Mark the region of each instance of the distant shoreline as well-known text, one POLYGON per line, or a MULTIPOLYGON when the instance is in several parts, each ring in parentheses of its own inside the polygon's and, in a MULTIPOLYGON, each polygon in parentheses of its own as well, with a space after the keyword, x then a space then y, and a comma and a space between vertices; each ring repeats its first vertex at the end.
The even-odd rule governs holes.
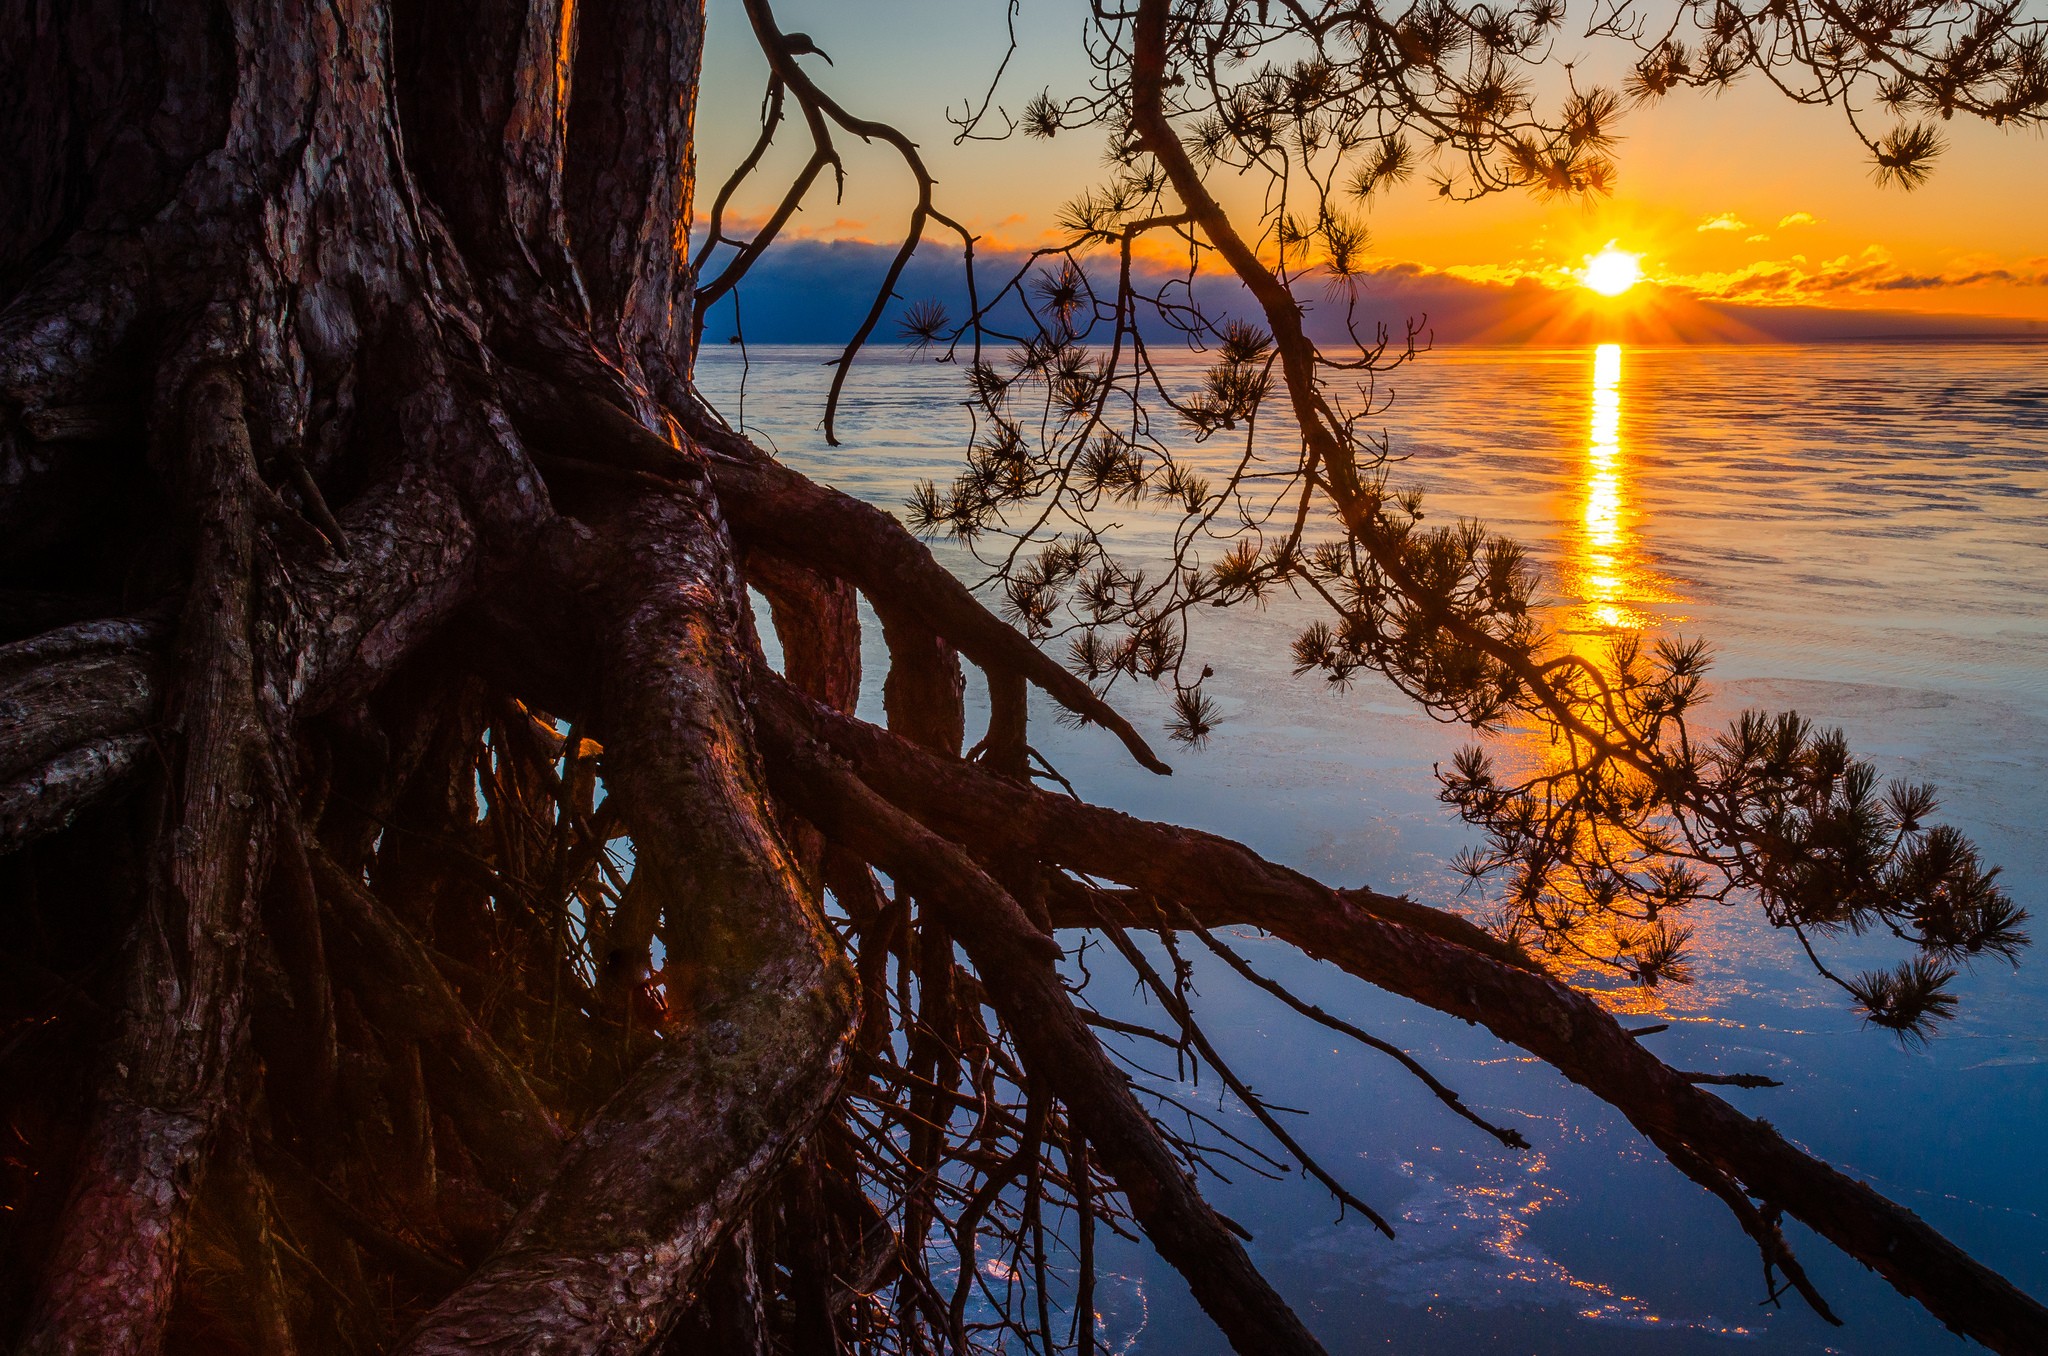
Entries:
MULTIPOLYGON (((1885 347, 1990 346, 2048 345, 2048 324, 2037 331, 2005 332, 1977 332, 1973 331, 1826 336, 1802 338, 1769 337, 1750 340, 1719 338, 1693 340, 1675 339, 1643 340, 1624 337, 1604 338, 1594 336, 1571 342, 1525 342, 1473 340, 1443 340, 1417 350, 1421 353, 1461 350, 1554 352, 1577 351, 1607 343, 1617 343, 1638 351, 1654 350, 1885 347)), ((744 347, 749 350, 814 349, 838 352, 844 348, 844 339, 780 340, 747 340, 744 347)), ((893 340, 871 340, 863 351, 868 354, 884 354, 906 348, 893 340)), ((705 342, 699 355, 740 348, 741 344, 705 342)), ((1189 351, 1180 346, 1152 345, 1155 356, 1167 357, 1189 351)))

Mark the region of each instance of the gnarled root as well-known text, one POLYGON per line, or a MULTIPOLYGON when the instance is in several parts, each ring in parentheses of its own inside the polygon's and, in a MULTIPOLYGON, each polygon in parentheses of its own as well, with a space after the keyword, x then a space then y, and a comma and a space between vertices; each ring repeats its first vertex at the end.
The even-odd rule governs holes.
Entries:
POLYGON ((224 1107, 227 1073, 243 1036, 243 944, 251 931, 267 853, 270 755, 256 669, 256 532, 248 486, 254 471, 240 385, 223 371, 203 371, 183 399, 189 452, 184 471, 199 520, 197 558, 183 618, 170 725, 183 737, 164 812, 177 827, 162 835, 145 916, 132 937, 128 1006, 24 1348, 31 1354, 153 1349, 161 1342, 203 1156, 224 1107))
POLYGON ((1029 1067, 1073 1108, 1082 1131, 1102 1155, 1151 1243, 1185 1276, 1199 1301, 1240 1351, 1319 1353, 1323 1349, 1252 1264, 1232 1231, 1202 1198, 1067 997, 1054 965, 1058 946, 1034 925, 1019 905, 960 850, 886 803, 788 723, 770 720, 768 745, 779 773, 778 788, 829 835, 889 872, 922 899, 934 903, 975 964, 984 992, 1002 1015, 1029 1067))
POLYGON ((680 496, 651 496, 612 517, 601 549, 583 566, 613 570, 619 609, 604 618, 594 725, 603 738, 610 784, 635 832, 645 869, 655 869, 671 919, 670 991, 679 1027, 575 1138, 552 1181, 522 1213, 495 1254, 405 1341, 407 1353, 498 1351, 608 1352, 640 1350, 679 1311, 723 1238, 827 1109, 846 1068, 852 1006, 846 966, 773 823, 748 742, 742 700, 738 581, 716 521, 680 496))

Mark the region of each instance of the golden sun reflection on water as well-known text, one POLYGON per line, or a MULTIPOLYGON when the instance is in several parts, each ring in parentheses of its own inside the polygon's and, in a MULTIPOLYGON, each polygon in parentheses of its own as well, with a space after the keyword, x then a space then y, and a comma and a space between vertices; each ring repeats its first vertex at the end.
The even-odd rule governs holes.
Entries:
POLYGON ((1583 503, 1579 524, 1567 541, 1561 582, 1577 604, 1570 630, 1604 635, 1644 629, 1653 620, 1643 606, 1678 601, 1668 582, 1655 570, 1632 528, 1638 513, 1630 488, 1622 435, 1623 393, 1623 352, 1620 344, 1600 344, 1594 352, 1588 435, 1582 485, 1583 503))
MULTIPOLYGON (((1640 635, 1646 641, 1670 618, 1668 604, 1684 601, 1671 582, 1657 567, 1639 532, 1645 514, 1625 441, 1625 355, 1621 344, 1600 344, 1592 354, 1585 443, 1574 464, 1568 464, 1570 510, 1562 520, 1558 580, 1563 608, 1560 630, 1563 645, 1604 672, 1611 672, 1611 644, 1640 635)), ((1572 931, 1575 947, 1553 957, 1562 978, 1582 987, 1618 1016, 1671 1016, 1674 986, 1640 987, 1581 961, 1586 952, 1607 956, 1624 949, 1612 921, 1595 912, 1572 931)), ((1519 760, 1526 769, 1562 770, 1570 759, 1566 748, 1546 729, 1528 728, 1517 739, 1519 760)))

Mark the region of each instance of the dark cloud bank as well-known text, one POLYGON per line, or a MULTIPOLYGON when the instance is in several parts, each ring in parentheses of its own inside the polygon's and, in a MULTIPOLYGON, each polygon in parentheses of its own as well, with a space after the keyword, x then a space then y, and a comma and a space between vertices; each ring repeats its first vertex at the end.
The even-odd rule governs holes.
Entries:
MULTIPOLYGON (((1579 344, 1608 340, 1631 342, 1832 342, 2007 338, 2048 340, 2048 324, 2031 320, 1808 306, 1749 306, 1702 300, 1676 289, 1654 289, 1646 304, 1619 308, 1612 317, 1591 313, 1576 296, 1527 280, 1507 285, 1472 281, 1396 264, 1372 274, 1360 294, 1356 310, 1364 334, 1384 323, 1398 341, 1412 317, 1435 344, 1579 344)), ((749 343, 843 343, 865 318, 894 249, 870 242, 798 240, 780 242, 764 255, 740 288, 739 326, 729 299, 713 310, 705 341, 716 345, 741 332, 749 343)), ((967 313, 967 296, 959 252, 929 241, 910 262, 873 340, 896 342, 902 309, 918 300, 937 299, 956 318, 967 313)), ((1305 290, 1312 332, 1325 343, 1342 343, 1344 304, 1313 285, 1305 290)), ((1249 314, 1253 308, 1233 279, 1202 277, 1196 297, 1210 314, 1249 314)), ((1017 255, 983 258, 976 271, 984 297, 1015 271, 1017 255)), ((1144 271, 1148 289, 1168 283, 1164 270, 1144 271)), ((1114 280, 1109 260, 1090 265, 1103 283, 1114 280)), ((1168 336, 1167 327, 1155 320, 1145 326, 1155 339, 1168 336)), ((995 317, 999 323, 1019 318, 1013 305, 995 317)))

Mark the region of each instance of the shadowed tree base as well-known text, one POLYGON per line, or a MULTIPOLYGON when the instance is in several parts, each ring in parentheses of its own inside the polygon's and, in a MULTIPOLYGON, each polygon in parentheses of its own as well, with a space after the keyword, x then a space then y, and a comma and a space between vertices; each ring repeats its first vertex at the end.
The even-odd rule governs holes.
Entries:
POLYGON ((1193 1165, 1229 1138, 1170 1131, 1097 1039, 1104 1024, 1062 976, 1054 930, 1261 928, 1376 985, 1484 1025, 1608 1100, 1754 1237, 1766 1264, 1826 1314, 1776 1226, 1788 1212, 1966 1334, 2001 1352, 2048 1351, 2048 1313, 1911 1216, 1664 1066, 1598 1008, 1469 923, 1410 901, 1328 889, 1229 842, 1038 792, 1028 779, 1027 687, 1113 734, 1144 767, 1168 770, 1126 719, 982 604, 889 516, 778 465, 696 398, 687 230, 703 8, 690 0, 235 0, 167 6, 91 1, 0 5, 0 142, 13 162, 0 204, 0 998, 0 1339, 19 1352, 934 1352, 993 1342, 1091 1347, 1090 1257, 1100 1227, 1147 1237, 1241 1353, 1320 1351, 1197 1188, 1193 1165), (861 596, 887 639, 886 730, 858 720, 861 596), (966 756, 963 658, 988 682, 997 718, 966 756), (767 667, 745 587, 768 596, 786 665, 767 667), (1029 1285, 989 1291, 983 1253, 1029 1285))

